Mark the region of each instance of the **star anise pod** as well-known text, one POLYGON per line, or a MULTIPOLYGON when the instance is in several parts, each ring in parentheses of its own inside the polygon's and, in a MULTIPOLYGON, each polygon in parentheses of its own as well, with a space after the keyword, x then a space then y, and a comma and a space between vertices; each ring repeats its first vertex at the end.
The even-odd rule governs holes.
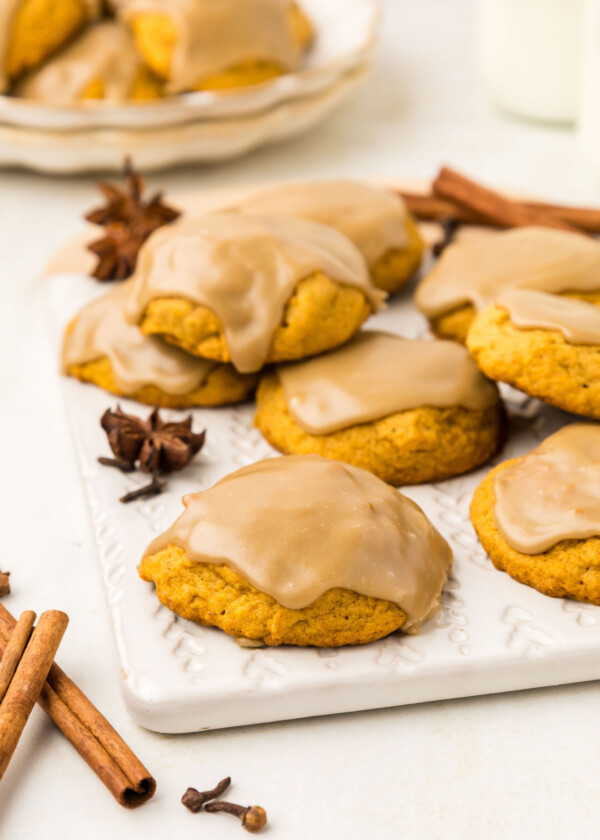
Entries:
POLYGON ((147 201, 143 200, 144 180, 140 174, 134 171, 130 159, 126 158, 124 170, 125 188, 105 182, 99 184, 100 189, 106 199, 106 205, 85 215, 87 220, 106 228, 106 233, 104 237, 88 245, 88 249, 98 256, 99 261, 92 275, 99 280, 123 280, 130 276, 135 269, 140 248, 153 231, 164 225, 169 224, 179 217, 180 213, 162 202, 162 193, 156 193, 147 201))
POLYGON ((140 249, 152 231, 148 231, 143 224, 139 223, 129 228, 121 224, 115 224, 107 227, 105 235, 100 239, 89 244, 88 249, 98 257, 98 262, 92 274, 97 279, 102 281, 123 280, 131 276, 135 270, 138 254, 140 249))
POLYGON ((125 414, 118 406, 116 411, 106 410, 101 419, 101 425, 108 437, 108 441, 116 460, 103 458, 99 461, 106 465, 114 466, 126 472, 132 471, 136 466, 142 471, 154 475, 150 484, 123 497, 120 501, 130 501, 145 495, 155 495, 164 489, 165 483, 158 479, 159 473, 168 473, 180 470, 185 467, 204 445, 206 432, 194 433, 192 429, 192 415, 181 421, 164 423, 156 407, 145 420, 134 415, 125 414))
POLYGON ((129 226, 142 220, 150 231, 173 221, 179 217, 180 212, 162 202, 162 192, 157 192, 149 200, 144 201, 143 197, 145 182, 142 176, 134 170, 131 160, 128 156, 124 164, 124 174, 125 188, 106 182, 100 182, 98 186, 106 201, 104 206, 91 211, 85 217, 88 221, 101 226, 109 226, 115 224, 129 226))

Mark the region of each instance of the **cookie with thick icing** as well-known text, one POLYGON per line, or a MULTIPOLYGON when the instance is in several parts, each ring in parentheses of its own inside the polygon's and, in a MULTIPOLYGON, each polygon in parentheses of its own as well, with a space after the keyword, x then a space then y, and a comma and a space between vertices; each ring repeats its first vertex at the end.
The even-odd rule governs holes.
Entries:
POLYGON ((468 471, 488 460, 498 449, 503 439, 504 413, 496 387, 481 374, 464 348, 452 342, 432 341, 411 341, 388 334, 368 331, 361 333, 343 348, 305 362, 280 367, 263 378, 258 390, 255 424, 273 447, 286 454, 315 453, 369 470, 388 483, 398 485, 442 480, 468 471))
POLYGON ((497 569, 506 572, 516 580, 552 597, 565 597, 600 605, 600 565, 598 561, 600 547, 600 427, 592 424, 576 424, 563 428, 526 456, 505 462, 490 472, 476 490, 471 505, 471 519, 483 546, 497 569))
POLYGON ((152 100, 162 96, 163 83, 149 71, 140 58, 129 30, 124 25, 110 21, 106 21, 88 29, 43 65, 26 76, 16 85, 14 92, 19 97, 47 102, 70 104, 85 100, 98 99, 116 102, 127 100, 152 100))
POLYGON ((372 285, 364 258, 349 240, 332 228, 302 219, 258 217, 232 212, 185 219, 155 232, 141 249, 132 283, 129 317, 145 334, 157 335, 199 357, 231 363, 242 373, 255 372, 268 363, 298 359, 324 352, 349 340, 371 313, 381 307, 383 294, 372 285))
POLYGON ((512 289, 499 296, 496 303, 483 310, 474 320, 467 335, 467 346, 481 370, 492 379, 507 383, 532 396, 559 408, 585 416, 600 419, 600 306, 579 300, 530 290, 512 289))
POLYGON ((295 0, 221 0, 216 4, 211 0, 124 0, 118 4, 120 15, 131 27, 139 50, 146 63, 160 79, 164 79, 170 91, 227 89, 257 84, 297 69, 314 36, 312 24, 295 0))
POLYGON ((62 368, 64 373, 118 395, 151 405, 176 408, 199 406, 215 406, 239 402, 251 397, 257 383, 257 376, 240 374, 231 365, 199 359, 154 337, 145 335, 136 327, 125 321, 124 310, 130 286, 129 282, 118 285, 106 294, 86 306, 68 326, 63 342, 62 355, 62 368))
POLYGON ((600 304, 600 243, 590 237, 555 229, 528 227, 500 233, 492 233, 459 241, 447 248, 435 266, 419 285, 415 297, 415 304, 428 319, 434 333, 440 337, 465 342, 467 333, 476 314, 493 302, 500 293, 514 287, 562 294, 600 304))
POLYGON ((391 190, 380 188, 356 181, 307 181, 266 190, 238 204, 236 210, 257 215, 290 216, 307 219, 333 227, 350 239, 362 253, 368 264, 374 286, 392 294, 405 286, 419 268, 423 255, 424 245, 416 225, 400 196, 391 190))
POLYGON ((139 569, 141 578, 154 583, 159 601, 182 617, 224 630, 228 634, 273 645, 286 644, 328 647, 371 642, 399 629, 414 633, 436 611, 452 560, 452 551, 418 506, 368 472, 316 456, 272 458, 230 474, 208 490, 184 497, 185 513, 147 548, 139 569))
POLYGON ((100 14, 100 0, 24 0, 0 0, 0 92, 6 91, 12 81, 28 70, 37 67, 89 21, 100 14))

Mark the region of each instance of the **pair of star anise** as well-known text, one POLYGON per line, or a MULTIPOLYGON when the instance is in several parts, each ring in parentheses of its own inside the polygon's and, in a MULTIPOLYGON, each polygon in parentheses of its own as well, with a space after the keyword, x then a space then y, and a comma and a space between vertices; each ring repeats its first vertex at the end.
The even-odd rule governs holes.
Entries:
POLYGON ((135 269, 139 250, 150 234, 163 225, 169 224, 179 217, 180 212, 163 203, 161 192, 156 193, 146 202, 143 197, 145 182, 141 175, 134 171, 131 161, 128 157, 124 165, 124 188, 114 184, 103 182, 99 183, 99 188, 106 201, 105 205, 87 214, 85 218, 89 221, 105 228, 105 236, 89 244, 87 248, 99 258, 92 276, 100 280, 123 280, 130 276, 135 269))
POLYGON ((108 437, 108 441, 115 458, 98 458, 101 464, 116 467, 124 472, 131 472, 137 468, 144 472, 152 474, 153 478, 149 484, 122 497, 121 502, 128 502, 147 496, 156 495, 165 489, 166 482, 159 478, 159 474, 166 474, 183 469, 200 450, 204 444, 206 435, 205 431, 198 433, 192 431, 192 415, 179 422, 164 422, 156 407, 145 420, 134 415, 125 414, 118 406, 116 411, 108 410, 103 414, 100 423, 108 437))

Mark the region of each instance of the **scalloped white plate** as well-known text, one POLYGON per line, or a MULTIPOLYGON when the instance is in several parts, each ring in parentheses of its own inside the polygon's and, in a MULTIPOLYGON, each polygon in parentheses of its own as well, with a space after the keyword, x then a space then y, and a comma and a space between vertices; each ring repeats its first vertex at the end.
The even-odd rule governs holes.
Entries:
POLYGON ((245 116, 268 110, 285 102, 321 93, 332 86, 351 70, 367 61, 376 43, 380 11, 379 0, 303 0, 303 5, 313 21, 317 34, 314 46, 308 54, 304 65, 298 72, 287 74, 262 84, 232 91, 197 92, 171 96, 157 102, 116 104, 99 101, 67 105, 52 105, 0 95, 0 123, 28 129, 88 131, 92 128, 127 129, 135 130, 163 128, 185 123, 245 116))
MULTIPOLYGON (((121 505, 117 497, 145 481, 141 476, 127 476, 97 465, 96 457, 109 451, 98 421, 102 412, 117 400, 94 387, 66 379, 62 382, 94 530, 122 672, 125 703, 135 722, 158 732, 175 733, 375 708, 596 679, 600 678, 600 608, 560 599, 550 599, 496 571, 478 543, 467 516, 473 490, 489 468, 447 482, 405 489, 452 544, 456 559, 440 613, 415 636, 394 635, 367 646, 330 650, 284 648, 242 649, 226 634, 181 620, 157 602, 152 586, 139 580, 135 568, 146 545, 180 513, 183 493, 208 487, 231 470, 275 454, 252 426, 252 407, 193 411, 195 425, 208 430, 206 448, 186 472, 170 478, 168 492, 150 501, 121 505)), ((508 390, 513 427, 510 442, 499 460, 526 452, 573 417, 508 390)), ((48 303, 57 354, 62 328, 83 304, 106 289, 82 274, 64 274, 48 277, 48 303)), ((380 327, 414 337, 427 333, 425 323, 405 295, 374 319, 380 327)), ((150 409, 122 400, 124 409, 143 414, 150 409)))
POLYGON ((102 171, 122 171, 124 154, 131 154, 140 168, 147 172, 187 163, 208 163, 241 156, 256 148, 298 135, 312 128, 323 120, 360 86, 370 71, 369 63, 357 66, 314 95, 283 101, 266 111, 237 117, 190 122, 141 130, 126 128, 99 128, 59 131, 40 130, 0 124, 0 166, 18 166, 38 171, 60 174, 102 171))

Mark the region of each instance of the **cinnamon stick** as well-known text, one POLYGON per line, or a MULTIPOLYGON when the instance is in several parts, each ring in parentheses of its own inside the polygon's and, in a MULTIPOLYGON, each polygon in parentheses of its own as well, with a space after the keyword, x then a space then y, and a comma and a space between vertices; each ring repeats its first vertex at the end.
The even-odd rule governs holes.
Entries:
POLYGON ((567 230, 574 232, 582 232, 580 228, 555 217, 541 208, 530 207, 511 200, 469 179, 448 167, 442 167, 433 183, 433 191, 436 196, 452 201, 464 209, 472 211, 484 217, 490 223, 507 228, 521 227, 534 225, 567 230))
POLYGON ((10 594, 10 573, 6 572, 0 572, 0 597, 10 594))
POLYGON ((440 198, 431 194, 406 192, 398 190, 398 194, 404 201, 408 210, 412 215, 421 220, 442 222, 449 219, 462 223, 475 225, 479 224, 488 225, 487 219, 469 209, 459 206, 456 202, 440 198))
MULTIPOLYGON (((31 712, 39 696, 68 623, 68 618, 65 613, 58 611, 48 611, 43 614, 25 646, 15 671, 0 704, 0 779, 2 778, 16 747, 31 712)), ((26 615, 21 623, 16 623, 15 630, 20 636, 19 642, 30 627, 30 616, 26 615)), ((16 647, 10 646, 10 640, 6 647, 9 653, 13 655, 16 647)))
MULTIPOLYGON (((152 776, 110 724, 55 662, 51 668, 38 700, 40 705, 120 804, 130 809, 143 804, 153 796, 157 785, 152 776)), ((0 603, 0 654, 3 655, 16 622, 13 616, 0 603)))
POLYGON ((20 616, 8 642, 0 663, 0 704, 9 687, 17 667, 31 635, 36 617, 36 613, 32 611, 25 611, 20 616))
MULTIPOLYGON (((417 193, 397 190, 398 195, 403 199, 410 213, 420 220, 441 222, 448 219, 452 219, 464 224, 481 225, 490 225, 490 220, 451 200, 439 197, 430 193, 417 193)), ((600 209, 567 205, 561 205, 537 201, 526 200, 522 201, 512 200, 513 204, 538 211, 591 233, 600 233, 600 209)))

